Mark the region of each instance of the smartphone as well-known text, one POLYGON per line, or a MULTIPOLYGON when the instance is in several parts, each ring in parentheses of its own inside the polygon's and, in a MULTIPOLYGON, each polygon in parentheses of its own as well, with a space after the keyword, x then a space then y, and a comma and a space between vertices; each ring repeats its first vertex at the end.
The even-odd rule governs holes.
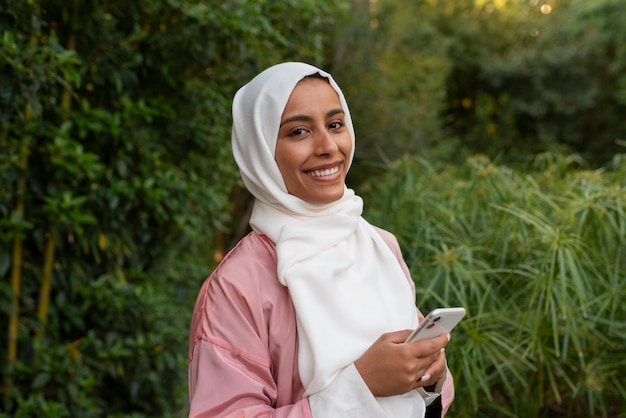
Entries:
POLYGON ((439 308, 435 309, 428 314, 420 324, 410 335, 405 342, 413 342, 433 338, 445 333, 450 333, 452 330, 466 314, 466 310, 462 307, 456 307, 454 308, 439 308))

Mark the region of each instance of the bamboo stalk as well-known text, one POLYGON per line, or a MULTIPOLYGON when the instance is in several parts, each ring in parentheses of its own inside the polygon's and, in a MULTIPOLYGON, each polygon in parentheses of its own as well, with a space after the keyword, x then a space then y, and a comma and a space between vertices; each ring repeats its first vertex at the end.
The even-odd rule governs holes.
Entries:
MULTIPOLYGON (((9 316, 7 350, 7 365, 10 369, 17 359, 18 352, 19 302, 21 290, 21 275, 23 263, 23 236, 19 226, 15 226, 13 230, 14 235, 13 244, 11 270, 11 287, 12 291, 11 302, 11 307, 9 316)), ((25 210, 24 197, 26 186, 26 179, 24 177, 17 182, 16 193, 16 207, 15 211, 19 219, 24 219, 25 210)), ((28 159, 30 151, 28 141, 28 137, 24 136, 20 148, 20 153, 19 168, 25 173, 28 167, 28 159)), ((26 104, 24 112, 24 119, 26 125, 33 119, 33 115, 31 107, 26 104)), ((4 388, 4 393, 6 397, 10 394, 10 386, 8 378, 5 377, 4 388)), ((37 36, 32 34, 28 44, 33 47, 38 43, 37 36)))
MULTIPOLYGON (((42 343, 46 327, 48 312, 54 260, 55 246, 54 235, 51 230, 46 233, 46 241, 44 253, 44 257, 43 274, 39 294, 38 317, 39 322, 35 337, 35 343, 42 343)), ((61 120, 66 121, 69 116, 69 112, 71 105, 71 96, 67 87, 63 91, 60 102, 62 111, 61 120)), ((69 35, 67 50, 74 50, 76 46, 76 38, 73 32, 69 35)), ((76 17, 74 12, 72 27, 73 29, 76 17)), ((74 4, 74 11, 76 11, 76 4, 74 4)), ((35 358, 36 363, 39 359, 35 358)))
MULTIPOLYGON (((7 357, 7 361, 9 365, 13 363, 17 357, 18 326, 19 318, 19 302, 21 283, 22 253, 22 233, 17 225, 14 229, 14 235, 12 256, 11 277, 11 286, 12 292, 11 307, 9 319, 7 357)), ((23 196, 25 187, 25 180, 19 180, 17 190, 18 202, 16 206, 16 211, 20 218, 23 218, 24 208, 23 196)), ((27 153, 26 148, 24 145, 21 152, 20 166, 23 167, 27 159, 27 153)))
MULTIPOLYGON (((19 226, 15 226, 13 231, 14 233, 11 270, 11 285, 12 293, 8 329, 7 364, 10 368, 17 358, 19 315, 19 303, 21 284, 21 276, 23 260, 23 236, 19 226)), ((15 211, 19 219, 23 219, 25 211, 24 198, 26 183, 25 178, 21 178, 17 184, 16 197, 17 201, 15 211)), ((29 150, 27 142, 27 138, 23 138, 20 150, 19 168, 26 172, 28 164, 28 158, 29 150)), ((27 123, 32 120, 33 114, 28 106, 25 111, 25 119, 27 123)), ((4 391, 5 395, 8 395, 10 391, 8 380, 5 380, 4 391)))
POLYGON ((46 243, 44 253, 44 261, 43 276, 40 291, 38 311, 39 326, 36 333, 35 340, 41 342, 43 339, 47 317, 50 296, 52 269, 54 260, 55 242, 52 234, 48 233, 46 237, 46 243))

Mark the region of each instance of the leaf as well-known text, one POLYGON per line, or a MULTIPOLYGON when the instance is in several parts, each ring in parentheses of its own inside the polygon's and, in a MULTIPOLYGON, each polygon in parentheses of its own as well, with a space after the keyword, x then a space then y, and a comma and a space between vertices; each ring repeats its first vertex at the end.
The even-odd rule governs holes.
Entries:
POLYGON ((31 388, 34 389, 40 389, 47 385, 50 380, 51 376, 47 373, 43 372, 45 373, 40 373, 35 376, 31 383, 31 388))
POLYGON ((64 67, 62 71, 63 71, 64 78, 70 82, 76 87, 80 86, 81 82, 81 77, 79 72, 78 69, 71 67, 64 67))

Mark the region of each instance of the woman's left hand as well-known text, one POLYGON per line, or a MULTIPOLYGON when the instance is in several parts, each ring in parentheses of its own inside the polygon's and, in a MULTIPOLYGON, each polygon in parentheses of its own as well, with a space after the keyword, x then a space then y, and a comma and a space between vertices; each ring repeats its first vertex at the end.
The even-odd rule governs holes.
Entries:
POLYGON ((390 396, 405 393, 416 388, 434 384, 446 375, 446 362, 444 348, 449 340, 449 336, 445 335, 426 340, 408 343, 404 342, 410 333, 410 329, 384 334, 376 341, 366 351, 354 364, 366 384, 374 396, 390 396))
POLYGON ((440 353, 435 360, 426 370, 424 376, 421 376, 423 380, 416 382, 416 387, 425 387, 435 385, 446 377, 447 373, 447 363, 445 353, 442 349, 441 355, 440 353))

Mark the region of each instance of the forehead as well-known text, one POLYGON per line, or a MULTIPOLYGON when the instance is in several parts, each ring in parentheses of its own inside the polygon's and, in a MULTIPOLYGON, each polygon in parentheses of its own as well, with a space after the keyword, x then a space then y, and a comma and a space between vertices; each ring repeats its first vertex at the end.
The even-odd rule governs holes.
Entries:
POLYGON ((308 77, 299 81, 291 93, 284 109, 283 115, 293 112, 301 112, 314 111, 318 109, 323 110, 329 107, 338 108, 342 108, 341 102, 337 93, 330 84, 327 79, 316 77, 308 77))
POLYGON ((334 93, 334 90, 330 84, 329 80, 326 78, 316 74, 317 75, 313 75, 307 76, 303 78, 297 83, 292 92, 298 89, 311 88, 315 89, 316 88, 325 89, 325 87, 330 88, 334 93))

